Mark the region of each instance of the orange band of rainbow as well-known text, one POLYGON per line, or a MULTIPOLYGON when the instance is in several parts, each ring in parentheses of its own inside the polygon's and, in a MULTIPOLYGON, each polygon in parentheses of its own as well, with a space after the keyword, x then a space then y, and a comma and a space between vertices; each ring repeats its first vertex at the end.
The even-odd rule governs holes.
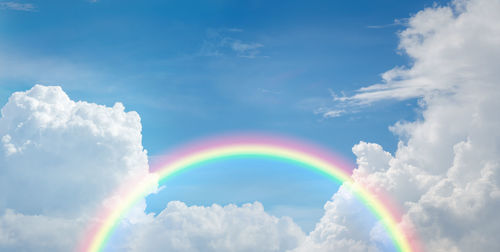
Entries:
MULTIPOLYGON (((153 173, 157 175, 161 182, 173 175, 188 168, 219 159, 248 157, 271 158, 295 163, 312 170, 320 173, 349 188, 353 193, 381 222, 398 251, 418 251, 415 239, 410 244, 410 237, 415 238, 408 230, 404 230, 398 224, 399 214, 385 204, 382 197, 370 191, 358 183, 354 182, 350 175, 351 170, 346 168, 342 160, 321 149, 306 143, 273 137, 252 135, 241 135, 234 137, 223 137, 216 140, 205 141, 192 147, 166 157, 162 164, 153 173)), ((99 225, 91 229, 82 243, 79 251, 97 252, 102 250, 120 221, 133 205, 145 197, 151 191, 151 187, 156 185, 156 181, 149 179, 142 179, 133 186, 127 185, 125 190, 119 190, 118 196, 121 200, 110 210, 101 215, 99 225)))

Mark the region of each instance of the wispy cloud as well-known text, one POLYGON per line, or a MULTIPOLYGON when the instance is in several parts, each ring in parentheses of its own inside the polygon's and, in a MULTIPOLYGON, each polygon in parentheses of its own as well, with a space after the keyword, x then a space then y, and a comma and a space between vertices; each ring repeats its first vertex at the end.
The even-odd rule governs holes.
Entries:
POLYGON ((392 27, 399 26, 404 26, 408 23, 408 19, 407 18, 403 18, 401 19, 395 19, 393 23, 380 25, 370 25, 366 26, 366 28, 373 29, 380 29, 392 27))
POLYGON ((262 88, 258 88, 258 91, 262 92, 260 93, 268 94, 277 95, 281 94, 281 91, 273 90, 262 88))
POLYGON ((36 11, 36 7, 33 4, 29 3, 22 3, 11 1, 7 2, 0 2, 0 9, 9 10, 24 11, 33 12, 31 11, 36 11))
POLYGON ((311 111, 316 115, 320 115, 324 119, 329 119, 339 117, 347 114, 356 112, 353 108, 346 106, 342 103, 337 102, 335 99, 335 94, 330 90, 332 96, 328 98, 324 97, 310 97, 302 100, 298 102, 297 107, 302 110, 311 111))
POLYGON ((244 30, 243 29, 235 28, 230 28, 226 29, 227 31, 232 32, 243 32, 244 30))
POLYGON ((315 108, 313 111, 314 114, 319 115, 324 119, 328 119, 340 117, 348 113, 352 113, 352 112, 344 110, 345 109, 338 108, 334 106, 322 106, 315 108))
POLYGON ((230 46, 233 51, 237 53, 238 56, 243 57, 250 58, 254 58, 258 54, 261 52, 257 49, 263 47, 263 45, 259 43, 255 43, 253 42, 249 43, 245 43, 239 40, 234 40, 230 42, 230 46))
POLYGON ((323 113, 323 118, 333 118, 338 117, 345 113, 345 111, 343 110, 330 110, 328 111, 323 113))
POLYGON ((229 29, 211 29, 207 31, 206 38, 201 49, 201 55, 206 56, 217 56, 230 55, 232 54, 238 57, 249 58, 255 58, 261 54, 260 49, 265 46, 260 43, 249 41, 245 41, 242 39, 238 38, 239 34, 244 32, 244 30, 236 28, 231 28, 229 29))

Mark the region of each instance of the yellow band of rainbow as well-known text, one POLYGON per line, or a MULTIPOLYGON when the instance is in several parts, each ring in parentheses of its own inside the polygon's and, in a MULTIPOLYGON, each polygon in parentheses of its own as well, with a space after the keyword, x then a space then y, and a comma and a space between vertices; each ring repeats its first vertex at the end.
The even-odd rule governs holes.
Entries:
MULTIPOLYGON (((224 137, 222 139, 205 141, 190 148, 185 149, 172 155, 166 156, 165 161, 153 172, 159 179, 160 183, 171 176, 179 172, 204 163, 220 159, 229 158, 254 157, 277 159, 295 163, 322 174, 347 187, 381 222, 398 251, 417 251, 416 241, 410 242, 410 237, 416 239, 399 225, 397 219, 401 216, 384 203, 380 196, 370 191, 358 183, 354 182, 341 159, 330 155, 324 150, 303 142, 280 138, 266 136, 246 135, 224 137)), ((120 199, 110 210, 101 211, 100 220, 97 226, 90 228, 78 251, 97 252, 102 250, 120 221, 132 206, 149 194, 158 181, 149 179, 139 179, 135 185, 128 185, 121 189, 115 196, 120 199)))

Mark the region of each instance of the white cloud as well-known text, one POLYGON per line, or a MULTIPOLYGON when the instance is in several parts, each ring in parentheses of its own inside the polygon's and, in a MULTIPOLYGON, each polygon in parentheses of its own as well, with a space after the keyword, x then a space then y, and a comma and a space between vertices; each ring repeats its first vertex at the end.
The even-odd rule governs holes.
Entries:
POLYGON ((3 191, 1 204, 25 212, 44 213, 57 211, 64 215, 77 209, 81 211, 91 209, 101 203, 95 199, 104 199, 124 178, 134 175, 145 176, 148 172, 147 156, 142 146, 140 117, 134 112, 124 112, 123 104, 117 103, 112 108, 90 103, 73 101, 58 87, 46 87, 37 85, 27 92, 17 92, 10 97, 8 103, 1 109, 0 128, 4 154, 0 161, 2 168, 2 185, 17 194, 11 194, 3 191), (32 195, 38 196, 27 202, 32 195))
MULTIPOLYGON (((58 87, 49 87, 37 85, 28 91, 14 93, 1 111, 0 126, 0 231, 0 247, 38 247, 53 250, 66 251, 76 244, 69 243, 77 238, 79 232, 71 232, 74 236, 63 239, 54 239, 64 229, 79 230, 86 225, 76 225, 89 217, 106 202, 113 191, 126 180, 138 176, 149 176, 147 155, 141 144, 141 123, 137 112, 125 112, 122 104, 116 103, 112 108, 90 103, 73 101, 58 87), (34 225, 22 225, 30 222, 34 225), (53 228, 61 226, 60 230, 53 228)), ((141 202, 137 207, 143 215, 145 203, 141 202)))
POLYGON ((264 47, 264 45, 260 43, 246 41, 236 38, 237 33, 243 32, 242 29, 221 29, 217 30, 211 29, 207 31, 207 36, 203 44, 200 54, 203 56, 215 56, 230 55, 232 54, 238 57, 249 58, 254 58, 260 55, 260 48, 264 47))
POLYGON ((9 2, 0 2, 0 9, 5 9, 21 11, 35 11, 36 9, 34 5, 30 3, 22 3, 11 1, 7 1, 9 2))
MULTIPOLYGON (((354 172, 354 178, 375 190, 386 190, 403 207, 404 219, 413 223, 428 251, 500 251, 498 210, 500 206, 500 99, 498 63, 500 59, 500 1, 496 0, 455 1, 451 6, 426 8, 408 20, 408 28, 400 33, 401 40, 400 49, 414 59, 411 66, 394 68, 383 75, 384 83, 360 89, 354 96, 336 99, 347 103, 367 104, 384 99, 421 98, 422 118, 414 122, 398 122, 390 129, 402 139, 395 154, 388 153, 378 144, 361 142, 353 147, 359 168, 354 172)), ((111 108, 90 103, 71 101, 59 87, 36 86, 31 90, 14 94, 3 108, 0 128, 0 249, 67 251, 74 246, 75 236, 60 239, 62 235, 79 233, 89 214, 103 203, 114 188, 129 176, 148 174, 147 156, 142 146, 140 119, 136 112, 124 112, 123 105, 117 104, 111 108)), ((141 251, 170 248, 174 251, 210 250, 225 251, 282 251, 293 248, 301 242, 295 251, 369 251, 382 250, 391 244, 380 225, 345 188, 341 188, 325 206, 325 215, 307 238, 290 219, 273 217, 265 213, 260 203, 236 206, 189 207, 180 202, 172 202, 157 216, 144 216, 144 202, 134 212, 134 221, 121 226, 129 236, 128 248, 141 251)))
MULTIPOLYGON (((408 28, 400 33, 401 40, 400 49, 412 57, 413 63, 410 67, 397 67, 383 74, 384 83, 360 89, 354 96, 336 99, 353 104, 367 104, 384 99, 403 99, 421 97, 422 118, 414 122, 399 122, 390 128, 401 140, 394 155, 384 151, 381 145, 361 142, 353 147, 359 168, 354 172, 354 178, 375 190, 387 190, 403 208, 405 222, 412 221, 427 251, 500 251, 500 242, 496 236, 500 231, 500 220, 497 215, 500 204, 500 115, 500 96, 498 63, 500 59, 500 1, 494 0, 453 1, 449 6, 427 8, 409 19, 408 28)), ((350 233, 363 232, 359 227, 338 220, 358 218, 334 208, 327 212, 312 234, 327 234, 319 239, 308 238, 309 246, 324 248, 328 245, 334 247, 339 244, 339 230, 350 233)), ((357 237, 348 250, 358 250, 360 245, 372 243, 378 237, 375 225, 369 237, 357 237)), ((329 204, 339 205, 340 210, 350 204, 349 197, 337 193, 329 204)))
MULTIPOLYGON (((149 175, 146 151, 142 148, 140 118, 136 112, 125 112, 122 104, 118 103, 111 107, 71 100, 61 88, 36 85, 28 91, 14 93, 1 111, 0 128, 0 250, 37 251, 71 251, 76 247, 89 224, 94 221, 96 211, 105 207, 112 207, 114 198, 108 198, 116 188, 130 179, 149 175)), ((173 251, 284 251, 295 247, 306 237, 301 229, 288 217, 277 218, 266 213, 260 203, 246 204, 240 207, 234 205, 205 207, 187 206, 180 202, 171 202, 157 217, 145 214, 145 201, 141 201, 119 225, 118 238, 119 242, 110 244, 111 249, 141 251, 164 250, 169 247, 173 251)))
POLYGON ((380 29, 392 27, 398 26, 402 26, 407 25, 407 23, 408 19, 406 18, 402 19, 395 19, 393 23, 380 25, 370 25, 366 26, 366 28, 373 29, 380 29))
POLYGON ((288 217, 279 218, 271 216, 265 212, 263 206, 257 202, 239 207, 234 205, 220 206, 215 204, 209 207, 192 206, 188 207, 182 202, 174 201, 168 203, 167 207, 151 222, 135 225, 129 239, 129 251, 136 251, 268 251, 285 251, 296 247, 306 236, 301 229, 288 217))
POLYGON ((78 241, 82 228, 86 223, 81 219, 72 219, 52 217, 41 215, 24 215, 9 209, 0 217, 0 251, 70 251, 78 241))
POLYGON ((333 196, 332 200, 326 203, 324 207, 325 213, 313 231, 309 234, 304 243, 294 250, 294 252, 331 251, 377 251, 377 246, 375 241, 371 241, 370 234, 370 229, 376 224, 376 220, 351 193, 348 189, 341 187, 337 193, 333 196))
POLYGON ((399 33, 400 39, 399 49, 410 57, 413 62, 411 67, 397 67, 383 74, 383 83, 374 85, 360 89, 357 94, 351 97, 344 97, 339 100, 367 103, 383 99, 405 99, 415 97, 429 97, 433 95, 443 95, 447 93, 452 93, 471 85, 470 81, 477 81, 476 85, 492 85, 487 81, 495 76, 496 62, 499 56, 497 18, 495 14, 498 2, 494 0, 482 1, 462 1, 454 1, 451 6, 426 8, 408 20, 408 28, 399 33))
POLYGON ((351 109, 341 104, 334 104, 334 101, 331 99, 327 99, 323 97, 310 97, 301 100, 296 104, 296 108, 301 110, 310 111, 316 115, 321 115, 325 119, 334 118, 339 117, 347 113, 353 113, 356 111, 351 110, 347 111, 346 109, 351 109))
POLYGON ((232 39, 228 39, 231 40, 227 42, 232 50, 236 52, 239 57, 254 58, 261 52, 257 49, 263 47, 263 45, 259 43, 253 43, 255 42, 247 43, 243 42, 239 40, 232 39))
POLYGON ((323 113, 323 118, 333 118, 341 116, 341 115, 346 112, 343 110, 329 110, 323 113))

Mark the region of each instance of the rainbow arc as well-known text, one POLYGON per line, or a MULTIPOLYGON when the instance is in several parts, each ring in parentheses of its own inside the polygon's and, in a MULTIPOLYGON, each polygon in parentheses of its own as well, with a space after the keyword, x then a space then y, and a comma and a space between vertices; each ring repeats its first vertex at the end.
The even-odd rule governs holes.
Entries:
MULTIPOLYGON (((204 140, 165 156, 162 161, 153 172, 159 179, 160 183, 178 173, 193 167, 198 167, 202 164, 228 158, 258 158, 275 159, 294 163, 313 171, 318 172, 349 189, 381 222, 398 251, 419 251, 417 243, 413 234, 408 229, 403 229, 399 223, 400 214, 387 204, 387 197, 373 192, 351 179, 351 170, 341 158, 334 156, 329 152, 305 142, 262 135, 239 135, 220 137, 216 139, 204 140)), ((124 186, 125 190, 122 188, 113 195, 120 199, 110 210, 101 211, 98 219, 101 220, 97 226, 90 228, 80 247, 80 251, 91 252, 97 252, 102 251, 120 221, 137 202, 147 196, 157 181, 149 179, 138 179, 136 183, 124 186)))

